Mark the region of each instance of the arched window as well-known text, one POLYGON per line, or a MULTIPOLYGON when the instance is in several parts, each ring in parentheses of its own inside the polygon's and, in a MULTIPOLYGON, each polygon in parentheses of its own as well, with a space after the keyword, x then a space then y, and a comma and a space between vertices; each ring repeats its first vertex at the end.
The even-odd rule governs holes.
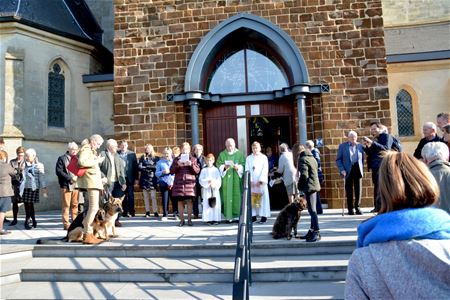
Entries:
POLYGON ((54 63, 48 75, 48 126, 55 127, 64 127, 65 125, 64 119, 65 115, 65 80, 64 73, 59 63, 54 63))
POLYGON ((399 136, 415 136, 414 127, 414 122, 413 109, 412 98, 409 92, 403 89, 399 91, 396 97, 397 118, 398 126, 398 130, 399 136))
POLYGON ((251 44, 248 44, 240 48, 230 48, 226 49, 218 56, 213 64, 213 68, 208 77, 207 82, 207 91, 214 94, 245 93, 279 90, 290 85, 288 79, 276 57, 274 57, 268 49, 251 44))

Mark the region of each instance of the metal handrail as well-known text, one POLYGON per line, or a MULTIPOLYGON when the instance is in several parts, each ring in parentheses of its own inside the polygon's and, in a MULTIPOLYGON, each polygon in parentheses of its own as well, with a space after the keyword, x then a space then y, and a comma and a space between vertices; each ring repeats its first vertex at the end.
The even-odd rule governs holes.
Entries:
POLYGON ((253 233, 252 219, 251 200, 250 173, 246 171, 243 177, 243 191, 241 204, 237 238, 234 273, 233 279, 233 300, 249 300, 249 286, 252 282, 251 269, 251 245, 253 233))

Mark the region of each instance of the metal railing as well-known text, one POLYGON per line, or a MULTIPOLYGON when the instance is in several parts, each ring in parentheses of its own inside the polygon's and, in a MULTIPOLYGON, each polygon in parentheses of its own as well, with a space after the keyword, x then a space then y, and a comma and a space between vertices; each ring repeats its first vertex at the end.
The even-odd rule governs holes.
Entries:
POLYGON ((236 250, 233 283, 233 300, 249 300, 249 286, 252 282, 251 269, 251 247, 253 232, 252 220, 251 199, 250 174, 247 170, 243 177, 243 191, 240 212, 240 216, 238 230, 236 250))

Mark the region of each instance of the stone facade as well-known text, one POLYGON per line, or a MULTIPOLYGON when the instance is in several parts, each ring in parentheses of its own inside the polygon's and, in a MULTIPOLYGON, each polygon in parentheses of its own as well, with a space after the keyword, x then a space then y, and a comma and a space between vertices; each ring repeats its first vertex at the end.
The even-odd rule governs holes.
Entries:
MULTIPOLYGON (((344 196, 343 185, 334 163, 337 146, 343 141, 348 130, 355 129, 361 134, 368 134, 367 128, 371 120, 379 120, 387 126, 391 126, 381 1, 342 0, 254 1, 143 1, 115 0, 115 34, 114 45, 115 67, 114 103, 116 136, 134 142, 139 153, 145 143, 152 143, 159 150, 168 145, 172 146, 190 138, 190 117, 188 107, 184 104, 167 103, 166 95, 183 91, 184 79, 189 60, 200 41, 207 33, 221 22, 239 13, 247 13, 263 17, 285 31, 297 45, 306 62, 311 84, 330 83, 331 92, 307 99, 310 106, 308 118, 309 130, 308 138, 323 137, 325 146, 322 150, 326 182, 322 197, 332 207, 337 207, 344 196)), ((364 190, 364 200, 371 204, 369 190, 364 190)))

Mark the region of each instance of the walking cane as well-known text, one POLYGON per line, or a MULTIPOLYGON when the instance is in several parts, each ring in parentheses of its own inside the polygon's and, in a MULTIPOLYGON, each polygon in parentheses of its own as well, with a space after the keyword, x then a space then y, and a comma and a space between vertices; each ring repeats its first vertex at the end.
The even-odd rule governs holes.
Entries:
MULTIPOLYGON (((344 203, 345 199, 343 197, 342 199, 342 216, 344 216, 344 203)), ((343 180, 344 184, 344 190, 345 188, 345 180, 346 180, 344 176, 343 180)))

